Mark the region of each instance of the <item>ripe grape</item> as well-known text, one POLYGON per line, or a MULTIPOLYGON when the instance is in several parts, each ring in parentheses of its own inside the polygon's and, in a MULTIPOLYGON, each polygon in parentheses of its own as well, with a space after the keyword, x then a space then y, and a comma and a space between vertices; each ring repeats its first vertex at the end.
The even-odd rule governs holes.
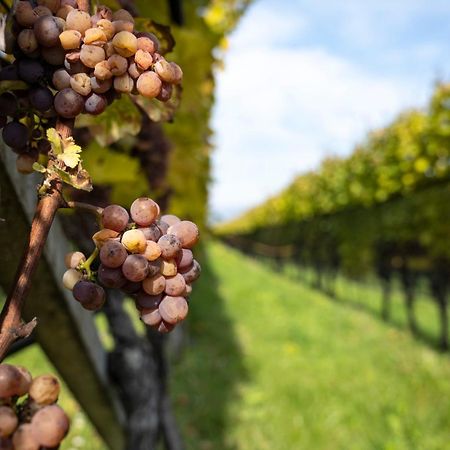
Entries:
POLYGON ((161 256, 161 249, 157 243, 153 241, 149 240, 147 240, 147 244, 144 253, 143 251, 143 256, 149 261, 153 261, 157 259, 161 256))
POLYGON ((17 121, 13 121, 5 125, 2 132, 3 141, 9 146, 15 149, 20 149, 26 146, 29 137, 28 128, 23 124, 17 121))
POLYGON ((42 48, 41 53, 44 60, 51 65, 56 66, 60 66, 64 64, 66 55, 65 51, 60 45, 54 47, 48 48, 42 48))
POLYGON ((151 277, 144 279, 142 283, 142 287, 147 294, 152 295, 157 295, 162 293, 165 289, 166 284, 166 280, 164 276, 160 274, 158 274, 151 277))
POLYGON ((153 98, 157 97, 160 93, 162 85, 161 80, 156 73, 149 71, 150 72, 145 72, 141 74, 137 80, 137 89, 140 94, 145 97, 149 98, 153 98))
POLYGON ((117 54, 112 54, 108 59, 108 65, 111 72, 114 76, 118 76, 122 75, 126 73, 128 68, 128 62, 126 58, 117 54))
POLYGON ((61 8, 59 8, 56 14, 56 16, 61 18, 65 20, 67 20, 67 17, 69 13, 75 9, 73 6, 69 5, 62 5, 61 8))
POLYGON ((152 55, 148 52, 141 49, 138 49, 134 57, 135 63, 137 64, 140 69, 145 70, 149 69, 152 65, 153 61, 152 55))
POLYGON ((60 91, 66 88, 70 88, 70 79, 71 77, 69 73, 64 69, 59 69, 54 72, 52 79, 52 82, 55 88, 60 91))
POLYGON ((162 295, 161 294, 155 295, 151 295, 142 290, 141 290, 135 294, 135 302, 136 306, 139 310, 146 309, 153 309, 157 308, 162 299, 162 295))
POLYGON ((152 276, 157 274, 161 272, 161 264, 162 260, 160 259, 156 259, 156 260, 148 262, 149 272, 148 276, 152 276))
POLYGON ((167 295, 172 296, 182 296, 184 293, 186 289, 186 283, 182 275, 180 274, 174 275, 176 276, 166 278, 165 287, 165 291, 167 295))
POLYGON ((115 34, 115 30, 114 26, 110 20, 106 19, 100 19, 96 24, 97 28, 103 31, 105 35, 107 40, 111 40, 115 34))
POLYGON ((55 403, 58 399, 60 391, 60 385, 58 379, 52 375, 40 375, 32 380, 31 385, 29 389, 29 395, 37 404, 42 405, 49 405, 55 403))
POLYGON ((158 332, 162 334, 168 333, 174 329, 175 325, 169 324, 169 323, 162 320, 158 327, 158 332))
POLYGON ((99 254, 101 262, 107 267, 112 268, 117 268, 121 266, 125 261, 128 255, 125 247, 119 242, 112 240, 108 240, 104 242, 100 249, 100 254, 99 254))
POLYGON ((113 75, 110 69, 108 61, 101 61, 95 65, 94 71, 94 75, 97 79, 102 81, 112 79, 113 75))
POLYGON ((175 236, 171 234, 168 234, 163 236, 158 240, 158 244, 161 250, 161 254, 162 258, 167 260, 174 258, 182 248, 182 244, 180 240, 175 236))
POLYGON ((134 79, 137 79, 143 72, 137 65, 136 63, 131 63, 128 68, 128 72, 130 76, 134 79))
POLYGON ((16 367, 8 364, 0 364, 0 399, 5 398, 11 397, 17 395, 21 385, 22 379, 21 372, 16 369, 16 367))
POLYGON ((61 5, 61 1, 59 0, 37 0, 37 4, 40 6, 44 6, 48 8, 52 13, 56 13, 60 7, 61 5))
MULTIPOLYGON (((91 78, 91 83, 92 91, 97 94, 103 94, 110 90, 112 86, 112 81, 111 79, 103 80, 98 79, 94 76, 92 77, 91 78)), ((106 104, 107 106, 107 102, 105 98, 106 104)))
POLYGON ((167 231, 168 234, 172 234, 179 238, 182 244, 183 248, 191 248, 198 242, 199 238, 199 231, 197 226, 193 222, 189 221, 181 221, 169 227, 167 231))
POLYGON ((114 88, 117 92, 124 93, 131 93, 133 90, 134 86, 134 82, 130 75, 126 73, 120 76, 116 76, 114 79, 114 88))
POLYGON ((58 114, 65 118, 74 118, 80 114, 83 110, 85 101, 81 95, 70 88, 66 88, 59 92, 58 93, 55 98, 54 103, 55 108, 58 114))
POLYGON ((29 29, 23 29, 19 34, 17 38, 17 43, 21 50, 26 54, 32 53, 38 49, 39 45, 33 30, 29 29))
POLYGON ((141 283, 139 282, 133 282, 128 280, 125 284, 121 289, 124 292, 131 295, 131 294, 135 294, 139 292, 141 288, 141 283))
POLYGON ((165 82, 163 82, 161 88, 161 90, 159 94, 156 98, 161 101, 165 102, 169 101, 172 95, 173 89, 172 85, 165 82))
POLYGON ((18 80, 19 78, 18 66, 13 64, 3 67, 0 71, 0 81, 9 80, 18 80))
POLYGON ((142 197, 135 200, 132 204, 130 209, 131 219, 135 222, 140 226, 147 227, 152 224, 158 215, 160 211, 159 207, 156 202, 155 202, 149 198, 142 197))
POLYGON ((81 45, 82 37, 80 32, 76 30, 64 30, 59 36, 60 41, 62 46, 65 50, 72 50, 79 49, 81 45))
POLYGON ((190 284, 186 284, 185 289, 184 297, 185 296, 189 296, 192 292, 192 286, 190 284))
POLYGON ((79 271, 75 269, 68 269, 64 274, 62 280, 64 287, 68 289, 69 290, 73 290, 74 287, 76 283, 82 279, 82 273, 79 271))
POLYGON ((115 21, 119 20, 128 21, 134 23, 134 19, 133 17, 127 10, 123 9, 120 9, 112 13, 112 20, 115 21))
POLYGON ((138 39, 138 47, 139 45, 139 41, 142 37, 143 38, 150 40, 153 44, 153 45, 147 42, 145 44, 141 44, 141 48, 153 54, 154 52, 158 52, 160 47, 160 43, 157 37, 153 33, 147 32, 137 32, 136 35, 138 39))
POLYGON ((39 44, 45 47, 52 47, 57 45, 59 41, 59 36, 62 30, 59 23, 57 19, 51 15, 45 15, 38 18, 34 24, 34 33, 39 44))
POLYGON ((49 447, 54 447, 58 446, 68 432, 69 426, 69 420, 64 411, 58 405, 49 405, 51 406, 46 406, 36 412, 31 421, 32 429, 32 433, 37 442, 42 446, 49 447))
POLYGON ((86 30, 91 28, 91 19, 90 15, 86 12, 75 9, 68 13, 66 20, 66 29, 72 30, 76 30, 80 32, 83 37, 86 30))
POLYGON ((131 32, 127 31, 119 31, 114 37, 112 41, 114 47, 117 53, 122 56, 127 57, 133 56, 137 50, 137 38, 131 32))
POLYGON ((30 27, 33 25, 37 18, 33 11, 32 5, 27 1, 17 1, 15 7, 14 17, 19 24, 24 27, 30 27))
POLYGON ((140 229, 144 234, 147 240, 150 240, 156 242, 158 241, 162 234, 162 232, 156 223, 152 223, 147 227, 140 228, 140 229))
POLYGON ((178 253, 177 257, 176 258, 177 266, 180 271, 187 270, 190 268, 193 262, 193 254, 191 250, 187 249, 182 249, 182 251, 178 253))
POLYGON ((157 50, 157 46, 156 42, 148 37, 142 36, 144 37, 138 37, 137 42, 137 46, 138 50, 143 50, 150 53, 150 54, 154 54, 157 50))
POLYGON ((85 73, 79 73, 74 75, 73 75, 70 80, 70 84, 72 89, 79 94, 83 96, 87 96, 91 91, 92 90, 90 80, 90 76, 85 73))
POLYGON ((43 66, 38 60, 24 58, 18 61, 18 72, 20 79, 28 83, 33 84, 38 82, 45 76, 45 71, 43 66))
POLYGON ((15 450, 40 450, 40 445, 34 437, 33 432, 33 426, 29 423, 22 423, 16 430, 13 435, 12 439, 12 443, 15 450))
POLYGON ((133 255, 128 255, 125 261, 122 266, 122 270, 124 275, 129 281, 138 282, 142 281, 148 276, 149 270, 149 264, 147 260, 141 255, 131 254, 133 255))
POLYGON ((151 326, 156 326, 160 324, 162 319, 158 308, 154 308, 156 309, 146 309, 142 310, 140 317, 141 319, 146 325, 151 326))
POLYGON ((85 112, 86 112, 93 115, 98 115, 100 114, 106 109, 107 105, 107 101, 105 97, 96 93, 93 93, 86 99, 85 104, 85 112))
POLYGON ((169 227, 169 224, 168 224, 162 220, 158 220, 157 225, 160 230, 161 230, 162 234, 166 234, 169 227))
POLYGON ((3 438, 9 437, 15 430, 17 428, 19 421, 13 409, 7 406, 0 406, 0 437, 3 438))
POLYGON ((177 268, 176 261, 173 259, 169 260, 162 260, 161 263, 161 267, 160 272, 165 276, 175 276, 177 273, 177 268))
POLYGON ((11 92, 6 92, 0 95, 0 111, 2 115, 7 116, 13 116, 16 114, 18 106, 16 98, 11 92))
POLYGON ((127 230, 123 235, 121 241, 127 250, 131 253, 142 253, 145 251, 147 244, 144 233, 138 229, 133 229, 131 230, 127 230))
POLYGON ((198 279, 201 273, 201 267, 199 263, 195 260, 193 260, 193 262, 191 266, 186 270, 180 272, 187 283, 191 283, 198 279))
POLYGON ((84 45, 81 47, 80 56, 81 61, 87 68, 95 68, 96 64, 105 60, 106 56, 103 48, 93 45, 84 45))
POLYGON ((113 14, 111 9, 105 6, 97 6, 96 12, 95 15, 91 17, 91 21, 93 26, 98 26, 98 22, 101 20, 105 20, 105 19, 109 21, 113 19, 113 14))
POLYGON ((112 21, 114 27, 115 33, 118 33, 123 31, 133 33, 134 29, 134 24, 131 22, 122 20, 112 21))
POLYGON ((103 305, 105 301, 105 292, 102 287, 90 281, 82 280, 75 284, 73 291, 73 295, 76 300, 80 302, 85 309, 92 310, 96 310, 100 309, 103 305))
POLYGON ((99 281, 104 287, 109 288, 119 289, 123 287, 127 281, 122 272, 121 268, 109 268, 101 264, 99 267, 97 275, 99 281))
POLYGON ((188 305, 184 297, 176 296, 168 296, 168 295, 164 297, 159 306, 159 311, 163 320, 168 323, 174 325, 179 322, 185 319, 187 315, 188 311, 188 305))
POLYGON ((25 367, 19 366, 15 366, 16 370, 20 373, 21 376, 19 385, 16 391, 16 395, 20 397, 21 396, 25 395, 28 391, 32 380, 32 377, 30 373, 25 367))
POLYGON ((107 39, 106 35, 102 29, 98 28, 89 28, 89 29, 85 31, 84 40, 84 44, 102 45, 106 43, 107 39))
POLYGON ((50 109, 53 105, 53 95, 49 88, 43 87, 37 87, 30 90, 29 95, 29 99, 32 106, 40 112, 44 112, 50 109))
POLYGON ((75 269, 81 264, 79 263, 83 263, 87 260, 86 259, 85 255, 81 252, 77 251, 65 254, 65 262, 66 268, 71 269, 75 269))

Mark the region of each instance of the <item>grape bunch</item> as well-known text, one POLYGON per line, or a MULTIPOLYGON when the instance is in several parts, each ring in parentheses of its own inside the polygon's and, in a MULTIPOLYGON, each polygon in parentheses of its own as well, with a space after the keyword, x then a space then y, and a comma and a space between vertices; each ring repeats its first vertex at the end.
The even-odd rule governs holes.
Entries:
POLYGON ((6 364, 0 364, 0 450, 32 450, 57 449, 69 430, 69 419, 63 409, 56 404, 59 396, 60 386, 58 379, 52 375, 41 375, 33 378, 25 367, 6 364))
POLYGON ((106 6, 97 6, 94 16, 77 8, 77 0, 37 0, 37 7, 34 2, 23 0, 15 3, 12 28, 6 36, 7 49, 14 57, 13 63, 3 67, 0 73, 0 81, 21 81, 26 83, 27 89, 16 85, 0 96, 0 123, 4 140, 18 155, 17 169, 21 172, 29 174, 40 153, 48 154, 50 147, 45 135, 45 129, 55 126, 57 116, 69 119, 74 118, 83 113, 97 115, 122 94, 133 94, 166 102, 171 98, 174 85, 181 84, 183 74, 181 69, 176 63, 167 61, 160 53, 160 42, 154 34, 134 30, 134 19, 128 11, 121 9, 114 12, 106 6))
POLYGON ((66 265, 68 269, 63 276, 63 285, 72 291, 74 298, 86 309, 95 311, 102 307, 107 297, 103 288, 119 289, 134 298, 136 307, 143 322, 163 333, 169 332, 188 315, 189 296, 192 290, 192 284, 200 275, 201 269, 199 264, 194 258, 192 249, 199 239, 199 230, 193 222, 181 220, 173 215, 160 215, 160 207, 152 199, 143 197, 135 200, 131 205, 130 212, 118 205, 110 205, 103 209, 101 219, 102 229, 93 235, 93 240, 97 249, 92 256, 98 254, 100 262, 95 275, 90 269, 91 258, 87 258, 80 252, 73 252, 66 255, 66 265))

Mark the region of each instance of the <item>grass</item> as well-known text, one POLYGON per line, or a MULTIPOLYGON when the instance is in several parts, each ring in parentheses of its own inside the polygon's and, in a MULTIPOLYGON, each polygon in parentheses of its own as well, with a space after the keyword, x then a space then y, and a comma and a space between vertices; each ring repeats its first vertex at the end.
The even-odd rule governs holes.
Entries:
POLYGON ((253 450, 330 449, 439 450, 450 449, 450 359, 412 337, 408 331, 381 321, 363 310, 343 307, 342 303, 331 302, 326 296, 283 274, 276 274, 267 267, 219 244, 211 244, 208 248, 204 273, 196 288, 189 320, 191 342, 184 356, 173 370, 171 384, 176 412, 187 442, 187 448, 194 450, 253 450))

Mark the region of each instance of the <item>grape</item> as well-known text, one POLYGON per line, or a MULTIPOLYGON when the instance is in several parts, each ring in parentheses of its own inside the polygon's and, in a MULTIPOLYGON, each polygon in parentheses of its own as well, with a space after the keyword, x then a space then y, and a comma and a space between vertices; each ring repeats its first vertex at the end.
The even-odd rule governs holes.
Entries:
POLYGON ((193 262, 191 266, 186 270, 185 271, 181 271, 181 273, 187 283, 191 283, 198 279, 201 273, 201 267, 199 263, 195 260, 193 260, 193 262))
POLYGON ((56 46, 59 41, 59 36, 62 30, 58 21, 56 18, 50 15, 45 15, 38 18, 34 24, 34 33, 37 40, 42 46, 47 47, 51 47, 56 46))
POLYGON ((168 333, 174 329, 175 325, 170 324, 162 320, 158 327, 158 332, 162 334, 168 333))
POLYGON ((169 214, 165 214, 167 215, 162 215, 160 220, 164 222, 170 226, 175 225, 175 224, 180 222, 181 220, 175 215, 169 214))
POLYGON ((120 9, 112 13, 112 20, 114 21, 121 20, 130 22, 134 23, 134 19, 133 17, 127 10, 123 9, 120 9))
POLYGON ((156 309, 146 309, 142 311, 140 317, 141 319, 146 325, 151 326, 156 326, 160 324, 162 319, 158 308, 154 308, 156 309))
POLYGON ((43 87, 37 87, 30 90, 29 95, 29 99, 32 106, 39 111, 44 112, 50 109, 53 105, 53 95, 49 88, 43 87))
POLYGON ((64 30, 59 36, 60 41, 62 46, 65 50, 72 50, 79 49, 81 45, 82 37, 80 32, 76 30, 64 30))
POLYGON ((36 38, 33 30, 29 29, 23 29, 19 34, 17 38, 17 42, 21 50, 26 54, 32 53, 38 49, 39 45, 36 38))
POLYGON ((33 426, 29 423, 22 423, 17 429, 14 433, 12 440, 14 450, 39 450, 40 446, 34 437, 32 432, 33 426))
POLYGON ((179 322, 185 319, 187 315, 188 311, 188 305, 184 297, 176 296, 165 296, 161 302, 159 306, 159 311, 163 320, 168 323, 174 325, 179 322))
POLYGON ((101 264, 99 267, 97 275, 99 281, 104 287, 109 288, 119 289, 123 287, 127 281, 122 272, 121 268, 109 268, 101 264))
POLYGON ((79 271, 75 269, 68 269, 64 274, 62 280, 64 287, 69 290, 73 290, 74 287, 76 283, 82 279, 82 273, 79 271))
POLYGON ((19 66, 11 64, 4 67, 0 70, 0 81, 9 80, 19 80, 19 76, 18 67, 19 66))
POLYGON ((154 223, 153 223, 148 226, 149 227, 140 228, 140 229, 144 234, 147 240, 151 240, 152 241, 157 242, 160 237, 161 237, 162 233, 159 227, 154 223))
POLYGON ((186 284, 185 288, 185 292, 184 294, 185 296, 189 296, 192 292, 192 286, 190 284, 186 284))
POLYGON ((137 309, 141 310, 144 309, 153 309, 157 308, 159 304, 162 299, 162 295, 161 294, 157 295, 151 295, 147 293, 144 291, 140 290, 135 296, 135 302, 137 309))
MULTIPOLYGON (((103 94, 107 92, 112 86, 112 79, 102 80, 97 79, 94 75, 94 77, 91 77, 91 83, 92 91, 97 94, 103 94)), ((107 102, 105 98, 106 103, 107 105, 107 102)))
POLYGON ((113 76, 111 71, 109 65, 108 61, 101 61, 95 65, 94 71, 94 75, 97 79, 102 81, 111 79, 113 76))
POLYGON ((100 62, 105 60, 106 57, 105 52, 102 47, 100 47, 93 45, 83 45, 80 52, 80 57, 81 61, 86 67, 93 68, 100 62))
POLYGON ((67 17, 70 12, 74 10, 74 7, 69 5, 62 5, 59 9, 56 14, 56 16, 65 20, 67 20, 67 17))
POLYGON ((5 406, 0 406, 0 437, 3 438, 9 437, 13 433, 17 427, 19 422, 17 417, 13 409, 9 407, 5 406))
POLYGON ((37 142, 37 149, 41 154, 48 155, 49 152, 51 148, 51 146, 50 142, 46 139, 42 139, 37 142))
POLYGON ((103 209, 102 216, 102 223, 104 227, 114 230, 118 232, 122 232, 127 226, 129 221, 129 215, 126 209, 118 205, 110 205, 103 209))
POLYGON ((161 265, 160 272, 165 276, 175 276, 177 273, 177 267, 176 263, 174 259, 170 259, 172 260, 163 260, 161 261, 161 265))
POLYGON ((48 63, 54 66, 60 66, 64 64, 66 55, 65 50, 59 45, 51 48, 42 48, 42 49, 41 53, 44 60, 48 63))
POLYGON ((83 96, 85 96, 89 95, 92 89, 91 90, 90 76, 85 73, 79 73, 74 75, 73 75, 70 80, 70 84, 72 89, 79 94, 83 96))
POLYGON ((37 442, 42 446, 49 447, 54 447, 58 446, 68 432, 69 426, 69 420, 64 411, 58 405, 50 405, 38 410, 33 417, 31 422, 32 428, 32 433, 37 442))
POLYGON ((172 296, 182 296, 184 293, 186 289, 186 283, 182 275, 178 274, 172 277, 168 277, 166 280, 165 287, 165 291, 167 295, 172 296))
POLYGON ((112 240, 107 240, 100 249, 100 254, 99 254, 101 262, 107 267, 112 268, 117 268, 121 266, 125 261, 127 257, 127 252, 124 246, 119 242, 112 240))
POLYGON ((96 310, 100 309, 103 305, 105 301, 105 292, 102 287, 90 281, 82 280, 75 284, 73 291, 73 295, 76 300, 80 302, 85 309, 92 310, 96 310))
POLYGON ((55 108, 58 114, 65 118, 73 118, 79 115, 83 111, 84 105, 84 100, 82 96, 70 88, 66 88, 59 92, 58 93, 55 98, 54 103, 55 108))
POLYGON ((16 369, 16 367, 8 364, 0 364, 0 399, 11 397, 17 395, 21 385, 22 379, 21 372, 16 369))
POLYGON ((152 224, 156 218, 159 214, 160 210, 158 205, 152 200, 148 198, 142 197, 135 200, 132 204, 130 209, 131 219, 135 222, 140 226, 146 227, 152 224))
POLYGON ((140 94, 145 97, 149 98, 153 98, 157 97, 160 93, 162 84, 161 80, 156 73, 152 72, 143 72, 137 80, 137 89, 140 94))
POLYGON ((169 101, 172 95, 173 89, 172 85, 167 83, 163 82, 161 88, 161 90, 159 94, 156 98, 161 101, 164 102, 165 102, 169 101))
POLYGON ((84 42, 86 44, 101 45, 105 43, 106 43, 107 39, 106 35, 102 29, 98 28, 91 28, 85 31, 84 42))
POLYGON ((178 269, 181 271, 190 269, 191 266, 193 262, 193 254, 191 250, 187 249, 181 249, 183 250, 177 254, 176 260, 178 269))
POLYGON ((113 55, 117 53, 116 52, 112 43, 112 40, 111 42, 107 42, 104 46, 105 54, 106 52, 106 57, 108 58, 113 55))
POLYGON ((49 405, 55 403, 58 399, 60 391, 60 384, 57 378, 52 375, 41 375, 35 378, 34 378, 29 389, 29 394, 30 398, 40 405, 49 405))
POLYGON ((145 44, 141 44, 141 48, 153 54, 154 52, 158 52, 160 47, 160 43, 157 37, 153 33, 147 32, 139 32, 136 35, 139 43, 139 39, 144 38, 149 40, 154 44, 152 45, 145 41, 144 40, 145 44))
POLYGON ((115 34, 115 30, 114 26, 110 20, 106 19, 100 19, 96 24, 97 28, 102 30, 103 31, 105 35, 107 40, 111 40, 115 34))
POLYGON ((158 228, 161 230, 162 234, 166 234, 169 227, 169 224, 168 224, 162 220, 159 220, 157 223, 158 228))
POLYGON ((168 234, 172 234, 179 238, 182 244, 183 248, 191 248, 198 242, 199 238, 199 231, 197 226, 193 222, 187 221, 181 221, 181 222, 171 225, 167 231, 168 234))
POLYGON ((167 260, 175 258, 178 253, 182 248, 181 241, 175 236, 171 234, 167 234, 162 236, 158 241, 158 244, 161 250, 161 254, 162 258, 167 260))
POLYGON ((104 244, 106 242, 112 239, 114 239, 118 238, 119 234, 117 231, 112 230, 105 228, 104 228, 92 235, 92 238, 96 246, 96 247, 101 248, 104 244))
POLYGON ((114 37, 112 42, 117 53, 122 56, 127 57, 133 56, 137 50, 137 38, 131 32, 125 31, 119 31, 114 37))
POLYGON ((147 240, 147 244, 144 253, 143 251, 143 256, 149 261, 153 261, 157 259, 161 256, 161 249, 157 243, 153 241, 147 240))
POLYGON ((16 149, 20 149, 26 146, 29 136, 28 129, 25 125, 17 121, 13 121, 4 126, 2 133, 3 139, 6 144, 11 147, 16 149))
MULTIPOLYGON (((80 60, 76 61, 71 60, 70 55, 71 57, 71 54, 67 54, 64 63, 64 67, 67 71, 69 74, 73 75, 79 73, 87 73, 90 71, 80 60)), ((79 57, 79 53, 78 51, 78 55, 79 57)))
POLYGON ((17 103, 16 97, 10 92, 6 92, 0 95, 0 110, 2 115, 9 116, 14 116, 17 111, 18 106, 17 103))
POLYGON ((85 106, 85 112, 86 112, 93 115, 98 115, 102 113, 106 108, 108 104, 106 99, 104 96, 96 94, 97 93, 93 93, 86 99, 85 106))
POLYGON ((111 9, 107 7, 102 5, 103 6, 97 6, 96 12, 94 16, 91 17, 91 22, 93 26, 98 26, 98 22, 102 20, 106 20, 111 21, 113 17, 113 14, 111 9))
POLYGON ((27 59, 25 58, 18 61, 18 73, 20 78, 24 81, 28 83, 33 84, 38 82, 44 77, 45 73, 43 65, 39 61, 31 59, 27 59))
POLYGON ((17 1, 15 8, 14 16, 16 20, 21 26, 25 27, 29 27, 33 26, 33 25, 37 18, 38 17, 34 14, 32 5, 27 1, 17 1))
POLYGON ((139 49, 138 49, 134 57, 135 62, 141 70, 146 70, 150 68, 153 62, 153 60, 152 56, 149 52, 139 49))
POLYGON ((66 268, 70 269, 74 269, 78 267, 80 263, 84 263, 86 261, 86 257, 85 256, 82 252, 77 251, 75 252, 71 252, 66 254, 65 257, 65 264, 66 268))
POLYGON ((161 272, 161 264, 162 260, 160 259, 156 259, 158 260, 150 261, 148 262, 149 272, 148 276, 153 276, 161 272))
POLYGON ((142 253, 145 251, 147 244, 144 234, 138 229, 133 229, 131 230, 127 230, 123 235, 121 241, 127 250, 131 253, 142 253))
POLYGON ((141 255, 131 254, 133 255, 128 255, 122 267, 122 271, 125 276, 129 281, 138 282, 142 281, 148 276, 149 270, 148 261, 141 255))
POLYGON ((111 72, 114 76, 118 76, 122 75, 126 73, 128 68, 128 62, 126 58, 117 54, 114 54, 108 58, 108 65, 111 72))
POLYGON ((134 86, 134 82, 132 78, 130 77, 128 73, 126 73, 120 76, 116 76, 114 79, 114 87, 117 92, 124 93, 131 93, 133 90, 134 86))
POLYGON ((121 20, 117 20, 112 22, 114 27, 115 33, 123 32, 128 32, 133 33, 134 29, 134 25, 132 22, 121 20))
POLYGON ((56 13, 60 7, 61 5, 61 1, 59 0, 37 0, 38 5, 47 7, 52 13, 56 13))
POLYGON ((164 276, 160 274, 157 274, 157 275, 144 279, 142 283, 142 287, 147 294, 151 295, 156 295, 160 294, 165 291, 166 280, 164 276))
POLYGON ((143 50, 150 53, 150 54, 154 54, 157 50, 157 46, 156 42, 148 37, 138 37, 137 42, 137 46, 138 50, 143 50))
POLYGON ((134 79, 137 79, 143 72, 137 65, 136 63, 131 63, 128 68, 128 72, 130 76, 134 79))
POLYGON ((90 15, 86 12, 75 9, 68 13, 66 20, 66 29, 72 30, 76 30, 80 32, 83 37, 86 30, 91 28, 91 19, 90 15))
POLYGON ((121 290, 126 293, 132 295, 130 294, 135 294, 139 292, 141 288, 141 283, 139 282, 135 282, 127 281, 124 286, 122 286, 121 290))
POLYGON ((16 391, 16 395, 20 397, 21 396, 25 395, 28 391, 32 380, 32 377, 30 373, 25 367, 19 366, 15 366, 16 370, 20 373, 21 376, 19 385, 16 391))

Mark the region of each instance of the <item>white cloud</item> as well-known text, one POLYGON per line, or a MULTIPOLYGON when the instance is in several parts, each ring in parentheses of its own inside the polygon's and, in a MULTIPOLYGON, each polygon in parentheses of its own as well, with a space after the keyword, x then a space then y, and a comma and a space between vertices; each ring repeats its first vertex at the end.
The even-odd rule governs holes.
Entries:
POLYGON ((260 202, 283 187, 298 173, 317 166, 326 154, 350 152, 355 143, 362 138, 369 129, 384 125, 405 107, 423 104, 431 90, 431 80, 425 84, 420 77, 413 76, 398 78, 373 74, 357 63, 340 57, 324 48, 293 48, 274 45, 271 36, 296 34, 309 28, 307 20, 298 16, 288 16, 280 20, 279 10, 258 9, 258 2, 231 41, 231 48, 226 58, 226 71, 218 74, 217 101, 213 122, 217 147, 213 160, 213 185, 211 195, 212 210, 221 218, 227 218, 260 202))

